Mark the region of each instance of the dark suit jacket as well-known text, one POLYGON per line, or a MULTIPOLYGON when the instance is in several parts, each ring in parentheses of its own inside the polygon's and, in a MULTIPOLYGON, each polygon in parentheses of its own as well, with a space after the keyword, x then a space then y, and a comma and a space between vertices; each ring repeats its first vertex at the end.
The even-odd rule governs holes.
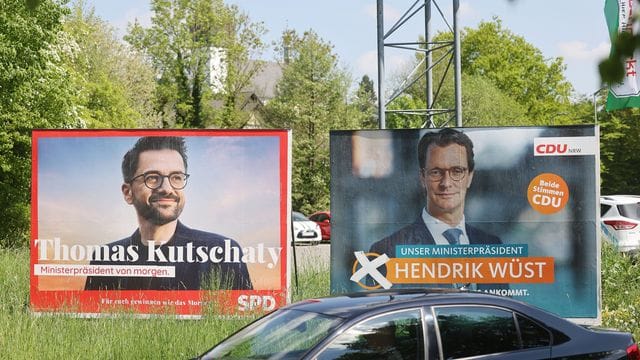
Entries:
MULTIPOLYGON (((413 223, 406 226, 386 237, 372 244, 369 251, 380 255, 385 254, 391 258, 396 258, 396 245, 435 245, 435 241, 420 215, 413 223)), ((503 244, 499 237, 485 232, 466 223, 466 233, 470 244, 503 244)), ((505 284, 477 284, 478 290, 493 289, 502 289, 509 287, 505 284)), ((437 284, 438 287, 443 286, 447 286, 447 284, 437 284)))
MULTIPOLYGON (((216 263, 211 261, 201 262, 177 262, 169 263, 149 262, 147 254, 149 248, 141 243, 139 230, 136 230, 131 236, 111 243, 107 245, 110 249, 114 246, 136 246, 140 258, 135 262, 107 260, 96 260, 95 251, 92 257, 91 265, 133 265, 156 266, 175 266, 175 277, 124 277, 90 276, 86 278, 85 290, 198 290, 203 288, 226 289, 240 290, 245 289, 253 289, 246 264, 241 262, 224 262, 216 263), (212 282, 217 286, 211 286, 212 282)), ((209 249, 215 247, 225 247, 225 240, 231 241, 231 246, 242 258, 242 252, 237 242, 217 234, 191 229, 178 222, 175 233, 168 243, 160 247, 165 257, 170 258, 167 250, 168 246, 179 247, 185 247, 187 243, 192 243, 194 247, 205 247, 209 249)))
MULTIPOLYGON (((378 241, 371 246, 370 251, 380 254, 386 254, 391 258, 396 258, 395 249, 396 245, 435 245, 435 241, 420 215, 413 223, 404 227, 392 234, 378 241)), ((502 242, 497 236, 489 234, 479 229, 467 224, 466 229, 467 236, 470 244, 502 244, 502 242)))

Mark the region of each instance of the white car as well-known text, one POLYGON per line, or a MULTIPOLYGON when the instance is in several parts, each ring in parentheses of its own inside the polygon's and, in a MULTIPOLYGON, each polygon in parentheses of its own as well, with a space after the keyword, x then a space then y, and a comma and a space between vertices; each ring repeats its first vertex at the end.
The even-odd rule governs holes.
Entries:
POLYGON ((603 232, 608 239, 617 246, 620 251, 627 253, 635 253, 640 251, 640 196, 632 195, 611 195, 607 196, 601 196, 600 200, 601 214, 601 225, 603 232))
POLYGON ((316 245, 320 243, 322 239, 321 231, 319 225, 306 217, 306 216, 299 212, 293 211, 292 214, 293 232, 293 236, 295 245, 301 244, 305 244, 316 245))

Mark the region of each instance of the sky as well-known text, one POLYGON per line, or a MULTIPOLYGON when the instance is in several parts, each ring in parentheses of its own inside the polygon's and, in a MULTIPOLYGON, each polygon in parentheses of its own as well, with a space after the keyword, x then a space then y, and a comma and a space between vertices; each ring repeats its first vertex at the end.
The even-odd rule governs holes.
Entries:
MULTIPOLYGON (((501 19, 503 26, 541 50, 545 58, 562 57, 566 66, 565 75, 577 93, 589 96, 601 87, 596 65, 608 55, 610 45, 603 11, 605 0, 461 0, 458 15, 461 28, 469 27, 475 28, 480 21, 490 21, 494 17, 501 19)), ((377 43, 376 0, 327 0, 319 1, 297 0, 224 0, 229 4, 235 4, 255 22, 262 22, 268 31, 264 40, 268 43, 278 40, 284 29, 294 29, 300 33, 312 28, 324 41, 332 44, 342 67, 350 72, 356 82, 365 74, 377 83, 377 43)), ((127 24, 136 20, 144 26, 150 24, 149 0, 88 0, 87 4, 94 7, 97 15, 115 27, 121 35, 125 33, 127 24)), ((383 0, 384 7, 385 33, 414 4, 416 0, 383 0)), ((424 33, 424 16, 421 11, 392 36, 389 41, 414 41, 424 33)), ((385 51, 386 72, 391 75, 414 55, 411 51, 385 51)), ((453 0, 434 0, 451 24, 453 0)), ((444 30, 444 25, 434 6, 432 31, 444 30)), ((272 51, 263 54, 263 60, 276 60, 272 51)))

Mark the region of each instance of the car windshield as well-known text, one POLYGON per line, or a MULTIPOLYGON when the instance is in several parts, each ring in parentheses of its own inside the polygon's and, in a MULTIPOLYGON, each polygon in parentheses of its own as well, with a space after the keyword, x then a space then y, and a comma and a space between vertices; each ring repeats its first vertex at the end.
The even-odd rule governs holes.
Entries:
POLYGON ((340 323, 342 319, 321 314, 296 310, 278 310, 256 321, 216 346, 204 355, 202 359, 299 359, 310 349, 321 341, 340 323))
POLYGON ((308 218, 301 213, 295 212, 293 212, 292 215, 292 219, 295 221, 310 221, 308 218))
POLYGON ((618 205, 618 209, 621 215, 625 217, 637 220, 640 220, 640 204, 638 203, 631 203, 633 204, 628 204, 618 205))

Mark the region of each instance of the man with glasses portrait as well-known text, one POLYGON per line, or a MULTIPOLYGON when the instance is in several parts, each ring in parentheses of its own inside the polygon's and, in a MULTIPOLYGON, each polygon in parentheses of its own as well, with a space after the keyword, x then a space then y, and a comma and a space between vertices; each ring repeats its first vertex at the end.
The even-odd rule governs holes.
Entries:
POLYGON ((368 251, 379 254, 385 254, 391 258, 396 258, 396 245, 455 245, 478 244, 502 244, 501 240, 497 236, 489 234, 466 223, 464 213, 465 200, 467 191, 471 185, 474 174, 474 159, 473 144, 469 137, 461 131, 451 128, 444 128, 436 132, 427 132, 420 140, 418 146, 419 175, 421 187, 425 198, 425 206, 415 221, 373 244, 368 251))
POLYGON ((105 245, 94 251, 90 265, 124 265, 147 269, 162 270, 164 265, 173 267, 173 276, 87 276, 84 290, 188 290, 211 289, 251 289, 252 285, 246 264, 241 261, 242 251, 237 242, 221 235, 188 228, 178 220, 186 201, 184 190, 188 181, 186 145, 183 137, 150 136, 140 138, 132 148, 123 156, 122 167, 123 182, 121 189, 125 201, 135 209, 139 226, 131 236, 105 245))

